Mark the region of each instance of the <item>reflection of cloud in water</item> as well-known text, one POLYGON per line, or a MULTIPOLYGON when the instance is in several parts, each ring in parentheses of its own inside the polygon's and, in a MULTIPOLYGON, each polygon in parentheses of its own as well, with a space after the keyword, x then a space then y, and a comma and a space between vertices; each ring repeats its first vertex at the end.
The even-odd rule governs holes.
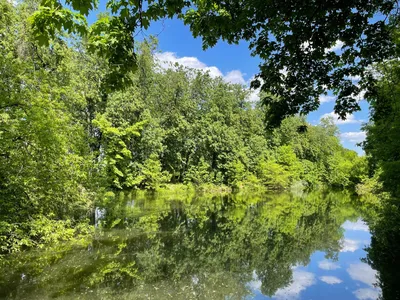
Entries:
POLYGON ((198 279, 197 275, 193 275, 195 276, 192 276, 192 281, 196 286, 199 282, 199 277, 198 279))
POLYGON ((342 241, 342 245, 341 252, 354 252, 360 248, 361 241, 353 240, 349 239, 345 239, 342 241))
POLYGON ((302 291, 315 284, 316 283, 315 276, 313 273, 308 272, 300 270, 294 270, 293 273, 293 280, 291 284, 284 288, 278 290, 274 296, 273 298, 280 299, 297 299, 297 298, 302 291))
POLYGON ((321 269, 326 270, 335 270, 340 268, 340 266, 338 264, 331 262, 327 260, 323 260, 318 263, 318 267, 321 269))
POLYGON ((332 284, 330 285, 342 283, 342 280, 334 276, 321 276, 319 279, 324 282, 328 284, 332 284))
POLYGON ((359 289, 352 293, 356 296, 357 299, 362 300, 374 300, 378 299, 379 295, 379 294, 378 290, 373 289, 369 288, 361 288, 363 289, 359 289))
POLYGON ((368 264, 364 263, 357 263, 355 264, 350 264, 349 268, 347 270, 348 273, 353 280, 356 280, 364 283, 371 286, 376 282, 376 276, 377 272, 371 268, 368 264))
POLYGON ((360 219, 359 219, 355 222, 346 221, 342 226, 345 230, 360 231, 362 231, 369 232, 369 228, 367 224, 363 221, 360 219))
POLYGON ((257 275, 255 271, 253 271, 253 280, 251 281, 247 284, 252 291, 256 291, 260 292, 261 287, 262 283, 260 280, 259 281, 257 275))
MULTIPOLYGON (((294 267, 293 272, 293 279, 291 283, 286 287, 279 289, 272 298, 282 300, 288 300, 297 299, 299 295, 302 291, 306 289, 310 286, 316 284, 315 274, 301 270, 299 270, 294 267)), ((261 289, 262 281, 258 280, 255 272, 253 272, 253 280, 248 283, 249 288, 254 292, 258 292, 261 293, 261 289)))

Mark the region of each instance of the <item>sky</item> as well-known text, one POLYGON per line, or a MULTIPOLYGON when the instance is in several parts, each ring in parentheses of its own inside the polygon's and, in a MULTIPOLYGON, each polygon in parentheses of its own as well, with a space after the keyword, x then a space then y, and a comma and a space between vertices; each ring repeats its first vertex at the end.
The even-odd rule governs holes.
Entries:
MULTIPOLYGON (((252 57, 247 42, 243 41, 237 45, 230 45, 226 42, 220 41, 213 47, 204 51, 202 48, 202 42, 200 38, 194 38, 191 33, 188 26, 185 26, 181 20, 175 19, 167 19, 152 24, 149 29, 138 34, 135 39, 142 40, 152 35, 157 36, 159 43, 159 52, 157 55, 160 60, 174 63, 177 62, 185 66, 209 71, 211 76, 221 76, 228 82, 243 84, 248 86, 251 80, 258 71, 258 66, 261 60, 257 57, 252 57)), ((327 96, 321 96, 321 104, 318 110, 309 114, 307 118, 310 123, 314 125, 318 124, 321 117, 331 115, 333 116, 340 131, 340 139, 344 147, 357 151, 362 156, 364 152, 361 148, 355 145, 361 142, 365 139, 365 133, 361 131, 362 124, 368 121, 368 103, 364 100, 360 100, 361 111, 349 116, 345 121, 339 120, 333 113, 335 98, 329 91, 327 96)), ((250 100, 257 100, 257 92, 252 92, 250 100)), ((104 10, 105 6, 103 1, 101 1, 99 11, 104 10)), ((339 43, 333 51, 340 51, 339 43)), ((89 22, 94 20, 95 16, 92 15, 89 22)))

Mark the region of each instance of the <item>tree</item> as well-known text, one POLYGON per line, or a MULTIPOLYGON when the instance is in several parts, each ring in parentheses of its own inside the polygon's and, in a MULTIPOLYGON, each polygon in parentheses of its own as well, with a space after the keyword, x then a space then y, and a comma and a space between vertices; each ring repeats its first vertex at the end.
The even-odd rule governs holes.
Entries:
POLYGON ((255 88, 261 87, 267 93, 263 100, 267 108, 267 123, 274 128, 287 116, 299 113, 305 114, 318 108, 320 95, 328 89, 334 90, 338 97, 334 111, 344 120, 347 114, 360 109, 357 100, 358 95, 364 88, 373 95, 375 79, 367 68, 373 64, 396 56, 392 33, 398 22, 397 2, 393 0, 339 0, 335 1, 323 0, 308 0, 300 2, 295 0, 264 1, 260 0, 202 1, 134 1, 130 2, 110 0, 105 4, 112 15, 103 15, 88 28, 85 17, 97 7, 97 0, 71 1, 66 2, 73 10, 68 9, 56 0, 42 2, 37 12, 32 16, 34 32, 39 41, 46 43, 49 37, 57 36, 61 29, 87 36, 91 50, 103 54, 111 67, 110 78, 110 88, 119 88, 129 81, 128 72, 136 69, 137 65, 134 43, 134 32, 148 28, 151 22, 168 17, 178 16, 189 26, 195 37, 202 36, 204 48, 214 46, 220 38, 230 43, 237 43, 241 40, 249 41, 252 54, 260 57, 263 61, 260 65, 260 71, 251 85, 255 88), (340 53, 333 51, 334 48, 340 49, 340 53), (359 78, 355 83, 351 78, 359 78))
POLYGON ((65 103, 76 103, 81 98, 75 98, 75 87, 71 83, 72 74, 64 72, 73 54, 62 39, 55 39, 51 48, 40 48, 34 43, 26 20, 32 8, 28 2, 15 7, 7 1, 0 1, 0 137, 0 216, 1 220, 0 231, 0 253, 18 251, 24 247, 39 245, 55 232, 47 230, 53 226, 59 230, 55 235, 80 222, 85 222, 93 200, 92 195, 88 190, 89 164, 83 157, 88 151, 87 144, 82 142, 85 135, 83 128, 79 126, 65 103))
POLYGON ((186 13, 184 19, 186 24, 189 24, 194 36, 203 37, 203 48, 213 46, 221 38, 231 43, 237 43, 243 39, 250 42, 251 53, 260 57, 263 61, 260 65, 260 71, 252 85, 269 93, 263 100, 267 108, 268 122, 272 127, 278 126, 283 118, 300 112, 305 114, 318 108, 320 95, 330 89, 334 90, 338 97, 334 111, 344 120, 347 114, 360 109, 356 97, 363 88, 373 93, 374 78, 366 68, 374 63, 395 56, 395 47, 392 36, 392 30, 398 23, 397 2, 381 0, 375 1, 362 0, 352 1, 281 1, 243 0, 220 3, 203 2, 186 13), (350 77, 359 76, 359 80, 356 84, 350 77), (333 51, 336 47, 341 53, 333 51), (383 18, 376 17, 383 14, 383 18))
POLYGON ((383 184, 383 188, 391 193, 395 197, 400 196, 400 176, 398 171, 400 166, 400 141, 399 137, 400 123, 400 104, 399 100, 400 90, 400 64, 395 60, 382 64, 376 68, 376 72, 380 74, 380 79, 377 85, 377 94, 370 98, 371 112, 370 122, 364 128, 367 134, 366 141, 362 144, 368 157, 371 172, 371 176, 381 168, 380 178, 383 184))
POLYGON ((158 190, 163 183, 182 183, 227 185, 231 187, 249 186, 259 188, 286 189, 299 180, 313 186, 319 183, 346 186, 361 179, 359 172, 347 172, 355 168, 357 160, 342 148, 338 139, 336 126, 329 119, 314 127, 300 117, 288 118, 272 134, 264 130, 264 109, 260 105, 247 102, 248 90, 242 86, 227 83, 221 78, 212 78, 210 74, 176 65, 162 69, 153 54, 158 46, 153 38, 136 47, 137 72, 121 72, 122 77, 114 77, 115 70, 109 58, 90 51, 92 45, 90 39, 81 39, 61 32, 50 39, 48 47, 37 44, 27 18, 36 9, 35 2, 29 1, 14 5, 4 0, 0 0, 0 218, 0 253, 19 251, 27 246, 40 246, 44 244, 72 238, 84 226, 88 226, 95 205, 119 203, 119 195, 138 189, 158 190), (112 80, 117 80, 121 85, 117 89, 112 80), (340 174, 334 180, 329 174, 340 174), (55 232, 47 229, 52 227, 57 228, 55 232))

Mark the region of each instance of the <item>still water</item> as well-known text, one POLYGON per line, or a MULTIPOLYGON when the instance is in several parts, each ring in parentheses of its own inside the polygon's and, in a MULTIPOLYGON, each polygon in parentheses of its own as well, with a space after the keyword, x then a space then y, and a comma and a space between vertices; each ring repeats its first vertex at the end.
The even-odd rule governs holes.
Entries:
POLYGON ((7 257, 0 270, 0 298, 5 299, 237 299, 377 299, 381 291, 375 286, 377 273, 365 262, 366 253, 364 249, 369 245, 371 237, 359 204, 347 194, 328 192, 314 192, 306 194, 204 196, 194 195, 178 196, 174 195, 128 196, 99 212, 94 236, 79 243, 58 245, 49 249, 31 251, 7 257))

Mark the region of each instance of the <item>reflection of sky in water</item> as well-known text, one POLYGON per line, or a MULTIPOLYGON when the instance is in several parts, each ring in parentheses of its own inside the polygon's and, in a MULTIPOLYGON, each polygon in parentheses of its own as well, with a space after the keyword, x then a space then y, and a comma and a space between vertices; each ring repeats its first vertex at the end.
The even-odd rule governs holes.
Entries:
POLYGON ((293 280, 291 284, 284 288, 279 289, 272 298, 265 296, 260 292, 261 282, 257 280, 256 274, 254 274, 254 280, 248 284, 253 291, 255 296, 254 299, 266 299, 289 300, 296 299, 300 300, 304 299, 311 300, 323 299, 342 300, 350 299, 369 300, 374 300, 378 298, 379 294, 379 290, 373 286, 376 281, 376 272, 367 264, 360 261, 367 255, 363 249, 370 241, 370 235, 367 225, 361 220, 354 222, 347 221, 341 226, 345 230, 342 245, 342 249, 339 254, 338 261, 334 261, 326 259, 323 252, 315 252, 311 257, 309 266, 298 266, 293 268, 293 280))

